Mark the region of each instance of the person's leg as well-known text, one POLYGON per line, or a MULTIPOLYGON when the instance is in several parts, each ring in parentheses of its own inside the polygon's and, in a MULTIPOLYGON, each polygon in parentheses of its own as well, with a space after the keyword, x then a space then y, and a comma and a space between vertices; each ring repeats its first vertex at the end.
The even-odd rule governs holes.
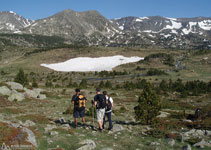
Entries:
POLYGON ((85 109, 84 109, 80 112, 80 116, 82 119, 83 124, 85 124, 85 109))
POLYGON ((103 119, 103 123, 102 128, 104 129, 105 120, 106 114, 105 114, 103 119))
POLYGON ((100 130, 104 129, 102 128, 103 124, 103 120, 105 111, 102 110, 104 109, 98 109, 97 112, 97 119, 99 127, 99 131, 100 130))
POLYGON ((77 128, 78 118, 74 118, 75 126, 75 128, 76 126, 77 128))
POLYGON ((79 112, 76 110, 75 109, 73 115, 74 119, 75 127, 77 127, 78 121, 79 112))
POLYGON ((112 112, 110 112, 106 114, 108 118, 109 124, 109 128, 107 129, 111 130, 113 126, 112 126, 111 113, 112 112))

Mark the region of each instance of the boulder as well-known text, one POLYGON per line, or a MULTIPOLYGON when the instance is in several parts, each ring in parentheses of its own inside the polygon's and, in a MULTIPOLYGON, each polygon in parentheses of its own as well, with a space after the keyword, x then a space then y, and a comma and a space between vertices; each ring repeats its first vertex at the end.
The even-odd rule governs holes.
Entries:
POLYGON ((191 138, 192 137, 196 138, 206 136, 206 131, 204 130, 199 130, 193 129, 189 131, 184 133, 182 136, 183 136, 183 140, 187 140, 191 138))
POLYGON ((156 116, 159 118, 165 118, 169 116, 170 114, 171 113, 163 112, 161 110, 160 115, 156 116))
POLYGON ((27 127, 33 126, 37 125, 33 122, 34 121, 28 120, 24 122, 26 123, 22 124, 27 127))
POLYGON ((56 131, 52 131, 51 130, 50 135, 55 136, 53 135, 58 135, 58 132, 56 131))
POLYGON ((25 98, 23 94, 16 91, 17 90, 12 90, 11 94, 8 99, 10 101, 14 101, 15 100, 19 101, 23 101, 25 98))
POLYGON ((167 139, 167 143, 171 146, 174 146, 175 144, 175 140, 173 139, 167 139))
POLYGON ((42 100, 47 98, 45 94, 40 94, 39 96, 38 94, 38 99, 41 99, 42 100))
POLYGON ((79 144, 84 145, 76 150, 92 150, 96 148, 96 145, 94 141, 92 140, 86 139, 88 140, 85 140, 79 143, 79 144))
POLYGON ((54 125, 47 124, 47 126, 48 127, 44 128, 46 134, 47 133, 53 129, 58 128, 56 127, 58 126, 54 125))
POLYGON ((159 146, 161 144, 157 142, 153 142, 149 145, 152 146, 159 146))
POLYGON ((6 84, 10 86, 12 90, 23 90, 23 85, 20 84, 15 82, 7 82, 6 84))
POLYGON ((185 146, 183 146, 183 150, 192 150, 191 146, 189 144, 185 146))
POLYGON ((112 129, 114 133, 115 132, 118 132, 124 130, 124 127, 123 126, 118 124, 114 124, 112 129))
POLYGON ((195 147, 202 148, 207 147, 211 147, 211 144, 210 143, 205 141, 206 140, 202 139, 203 140, 193 145, 195 147))
POLYGON ((38 146, 35 135, 34 134, 31 130, 25 127, 23 127, 22 130, 23 131, 27 133, 28 137, 27 136, 27 141, 31 143, 34 147, 37 147, 38 146))
POLYGON ((39 89, 37 88, 32 90, 25 88, 23 89, 25 90, 24 94, 26 97, 40 99, 46 99, 46 95, 42 94, 39 93, 44 90, 41 89, 39 89))
POLYGON ((0 94, 10 96, 11 92, 11 91, 8 87, 4 86, 0 87, 0 94))
POLYGON ((39 94, 33 90, 30 90, 26 88, 24 88, 25 92, 24 93, 25 96, 31 98, 38 98, 39 94))

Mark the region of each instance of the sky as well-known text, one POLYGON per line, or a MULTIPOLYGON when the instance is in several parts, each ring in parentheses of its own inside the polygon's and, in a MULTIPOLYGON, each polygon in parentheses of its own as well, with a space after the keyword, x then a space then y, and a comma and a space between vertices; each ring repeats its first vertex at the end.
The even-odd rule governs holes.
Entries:
POLYGON ((185 17, 189 18, 192 17, 197 17, 202 16, 207 17, 211 17, 211 0, 0 0, 0 11, 13 11, 22 16, 26 18, 34 20, 39 19, 51 16, 57 13, 66 9, 71 9, 78 12, 90 10, 96 10, 104 16, 109 19, 118 18, 129 16, 143 17, 148 16, 160 16, 176 18, 185 17))

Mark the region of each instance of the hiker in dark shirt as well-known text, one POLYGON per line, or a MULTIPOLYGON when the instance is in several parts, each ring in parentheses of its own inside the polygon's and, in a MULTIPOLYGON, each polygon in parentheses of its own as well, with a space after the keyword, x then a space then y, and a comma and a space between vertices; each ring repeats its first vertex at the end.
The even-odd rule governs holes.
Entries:
POLYGON ((103 94, 106 98, 106 106, 104 119, 103 124, 103 129, 104 127, 106 115, 107 117, 109 122, 109 126, 108 130, 111 130, 113 126, 112 125, 111 114, 112 114, 113 100, 111 96, 110 98, 107 94, 107 91, 103 91, 103 94))
POLYGON ((103 124, 103 120, 105 113, 106 99, 104 95, 100 93, 100 88, 97 88, 96 90, 96 94, 97 94, 94 98, 94 104, 96 107, 96 111, 97 121, 99 125, 99 129, 101 133, 103 130, 103 126, 102 128, 103 124))
POLYGON ((74 105, 73 118, 74 116, 75 127, 77 127, 78 121, 78 119, 79 115, 82 119, 83 124, 85 124, 85 108, 87 100, 85 96, 84 96, 80 93, 80 89, 76 88, 78 89, 75 89, 76 94, 74 96, 73 94, 72 101, 72 102, 74 105))

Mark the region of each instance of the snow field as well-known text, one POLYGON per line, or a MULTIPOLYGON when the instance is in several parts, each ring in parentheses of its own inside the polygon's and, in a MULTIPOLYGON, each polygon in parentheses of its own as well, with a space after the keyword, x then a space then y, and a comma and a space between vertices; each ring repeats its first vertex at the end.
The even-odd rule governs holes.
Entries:
POLYGON ((71 59, 64 62, 52 64, 41 64, 41 66, 57 71, 66 72, 70 72, 74 71, 79 72, 100 71, 105 71, 103 70, 110 71, 114 68, 122 64, 131 63, 131 62, 135 62, 145 59, 141 57, 126 57, 119 55, 115 55, 117 56, 101 57, 96 58, 84 57, 80 57, 71 59))

